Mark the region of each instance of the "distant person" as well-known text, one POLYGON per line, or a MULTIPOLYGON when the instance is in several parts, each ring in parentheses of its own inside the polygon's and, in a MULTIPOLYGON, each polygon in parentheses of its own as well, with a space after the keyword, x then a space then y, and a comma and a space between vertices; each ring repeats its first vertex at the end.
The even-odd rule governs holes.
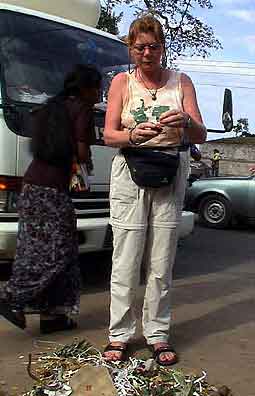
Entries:
POLYGON ((250 174, 254 176, 255 174, 255 165, 253 165, 250 169, 249 167, 249 172, 252 173, 250 174))
POLYGON ((213 156, 211 160, 212 176, 214 177, 218 177, 219 175, 219 165, 221 158, 221 157, 220 153, 218 149, 214 149, 213 154, 213 156))
POLYGON ((89 147, 94 137, 93 105, 98 102, 101 79, 101 75, 95 68, 83 65, 77 65, 73 71, 65 78, 63 91, 31 112, 33 133, 32 144, 33 159, 24 176, 24 185, 18 201, 19 223, 17 239, 17 247, 12 276, 0 291, 0 314, 17 326, 23 329, 26 325, 25 313, 40 313, 40 333, 51 333, 57 331, 74 329, 77 325, 76 321, 69 316, 79 314, 79 300, 80 300, 77 232, 75 212, 69 192, 69 186, 73 161, 85 163, 90 161, 89 147))

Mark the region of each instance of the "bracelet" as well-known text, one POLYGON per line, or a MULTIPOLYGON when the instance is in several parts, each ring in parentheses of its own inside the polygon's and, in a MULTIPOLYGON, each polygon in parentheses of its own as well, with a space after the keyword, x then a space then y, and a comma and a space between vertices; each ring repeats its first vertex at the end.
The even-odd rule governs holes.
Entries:
POLYGON ((132 133, 135 129, 137 127, 132 127, 134 128, 129 129, 129 139, 128 141, 129 145, 138 145, 141 143, 137 142, 134 142, 132 138, 132 133))
POLYGON ((192 119, 190 115, 188 115, 188 118, 186 120, 185 127, 183 128, 191 128, 193 124, 192 123, 192 119))

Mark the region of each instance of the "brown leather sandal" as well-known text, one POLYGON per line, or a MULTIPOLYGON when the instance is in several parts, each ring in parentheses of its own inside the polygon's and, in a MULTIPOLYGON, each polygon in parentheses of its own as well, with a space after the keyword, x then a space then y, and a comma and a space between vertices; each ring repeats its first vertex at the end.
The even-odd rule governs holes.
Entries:
POLYGON ((153 352, 153 358, 156 362, 158 364, 162 366, 170 366, 178 362, 178 357, 176 352, 169 344, 168 346, 164 346, 156 348, 156 349, 152 346, 150 346, 153 352), (173 358, 170 360, 162 360, 160 357, 161 353, 166 353, 169 352, 173 354, 173 358))
POLYGON ((105 347, 103 355, 108 361, 126 361, 128 358, 128 346, 127 344, 121 345, 113 345, 110 343, 105 347), (105 357, 105 352, 116 352, 120 352, 120 358, 118 359, 108 359, 106 355, 105 357))

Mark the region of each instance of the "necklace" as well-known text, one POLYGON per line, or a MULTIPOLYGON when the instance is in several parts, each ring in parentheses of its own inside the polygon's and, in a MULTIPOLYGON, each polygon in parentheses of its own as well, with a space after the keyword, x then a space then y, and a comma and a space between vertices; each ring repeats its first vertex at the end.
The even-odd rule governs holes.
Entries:
MULTIPOLYGON (((157 96, 158 88, 154 89, 147 88, 149 87, 147 86, 145 81, 141 73, 138 68, 138 72, 140 79, 141 79, 144 86, 147 90, 151 96, 152 100, 155 101, 157 100, 157 96)), ((161 79, 162 75, 161 74, 161 69, 160 71, 160 80, 159 84, 161 83, 161 79)))

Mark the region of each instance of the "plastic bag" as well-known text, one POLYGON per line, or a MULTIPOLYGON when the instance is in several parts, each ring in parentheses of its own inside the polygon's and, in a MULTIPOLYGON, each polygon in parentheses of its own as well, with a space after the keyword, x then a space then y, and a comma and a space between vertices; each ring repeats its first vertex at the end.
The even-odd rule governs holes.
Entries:
POLYGON ((69 188, 70 192, 81 192, 88 191, 90 186, 89 183, 89 179, 87 167, 85 163, 79 164, 81 163, 74 162, 72 166, 72 172, 71 177, 70 184, 69 188))

